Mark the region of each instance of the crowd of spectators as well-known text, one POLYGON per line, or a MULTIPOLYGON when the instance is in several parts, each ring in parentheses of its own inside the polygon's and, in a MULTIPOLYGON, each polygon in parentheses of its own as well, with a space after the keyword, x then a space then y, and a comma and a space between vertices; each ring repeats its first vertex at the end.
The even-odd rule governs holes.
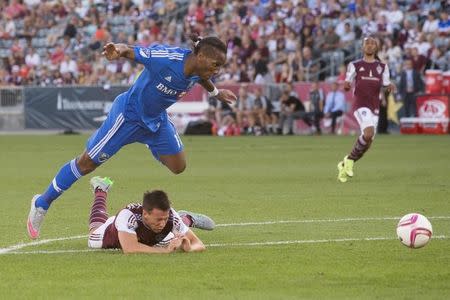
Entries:
POLYGON ((124 60, 112 63, 101 57, 101 48, 106 42, 111 41, 146 46, 156 43, 188 46, 187 35, 193 31, 202 35, 216 35, 228 43, 228 63, 216 81, 228 83, 245 82, 268 83, 283 83, 322 80, 332 77, 342 77, 347 59, 353 59, 358 53, 360 36, 367 34, 377 35, 380 40, 380 58, 389 64, 393 76, 400 75, 403 59, 411 59, 414 69, 422 73, 427 68, 438 68, 444 70, 449 69, 449 40, 450 24, 446 1, 424 0, 420 1, 352 0, 263 0, 241 1, 207 0, 192 1, 158 0, 82 0, 70 1, 2 0, 0 4, 0 56, 2 60, 0 72, 0 85, 13 85, 114 84, 129 84, 140 68, 124 60))
MULTIPOLYGON (((425 69, 450 70, 450 22, 448 1, 422 0, 240 0, 201 0, 195 1, 173 0, 46 0, 2 0, 0 4, 0 86, 19 85, 56 86, 78 84, 82 85, 131 84, 143 66, 124 60, 110 62, 101 56, 102 46, 109 41, 145 46, 157 43, 190 47, 189 34, 194 32, 204 36, 215 35, 227 43, 227 63, 215 81, 223 84, 254 83, 263 85, 286 84, 302 81, 313 82, 327 80, 340 82, 345 78, 346 63, 360 56, 361 37, 369 34, 378 37, 380 46, 378 57, 389 66, 392 78, 400 85, 404 94, 423 90, 423 82, 411 87, 411 68, 422 81, 425 69)), ((243 119, 250 124, 246 128, 254 131, 256 125, 270 132, 286 121, 289 128, 293 118, 300 118, 318 132, 317 120, 331 112, 324 112, 325 103, 313 107, 314 114, 296 113, 300 105, 294 104, 294 113, 283 112, 284 104, 291 96, 281 93, 277 99, 270 99, 261 89, 253 98, 261 100, 250 102, 240 101, 239 112, 232 118, 214 113, 216 124, 233 123, 242 130, 243 119), (279 103, 276 117, 271 112, 274 100, 279 103), (258 107, 255 111, 248 110, 250 106, 258 107)), ((240 98, 245 98, 245 89, 240 98)))

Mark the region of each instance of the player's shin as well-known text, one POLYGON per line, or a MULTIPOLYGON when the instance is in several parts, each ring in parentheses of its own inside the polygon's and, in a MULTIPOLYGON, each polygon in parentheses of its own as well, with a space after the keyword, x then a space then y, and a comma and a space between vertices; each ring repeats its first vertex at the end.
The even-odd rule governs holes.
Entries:
POLYGON ((40 207, 46 210, 50 207, 51 203, 55 200, 65 191, 71 187, 73 183, 83 176, 77 164, 76 159, 73 159, 62 167, 56 175, 50 184, 45 192, 36 200, 35 205, 36 207, 40 207))
POLYGON ((370 147, 372 142, 372 138, 367 139, 364 135, 360 135, 357 140, 350 154, 348 155, 348 159, 355 161, 359 160, 370 147))
POLYGON ((106 201, 107 199, 107 192, 97 189, 94 193, 95 197, 91 210, 89 220, 89 230, 91 231, 96 228, 97 228, 106 222, 108 218, 106 201))

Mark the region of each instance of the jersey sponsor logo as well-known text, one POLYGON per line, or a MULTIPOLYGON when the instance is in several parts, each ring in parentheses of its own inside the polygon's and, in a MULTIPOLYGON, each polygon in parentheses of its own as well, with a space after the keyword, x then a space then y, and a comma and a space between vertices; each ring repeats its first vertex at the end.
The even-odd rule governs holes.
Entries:
POLYGON ((171 76, 168 76, 164 78, 166 81, 171 82, 172 78, 171 76))
POLYGON ((362 76, 361 79, 366 80, 376 81, 380 81, 380 79, 376 77, 372 77, 362 76))
POLYGON ((178 92, 177 91, 170 88, 169 88, 162 83, 159 83, 156 87, 157 89, 165 94, 170 96, 174 96, 177 95, 178 92))
POLYGON ((150 58, 150 50, 146 48, 141 48, 139 51, 139 53, 142 57, 149 58, 150 58))

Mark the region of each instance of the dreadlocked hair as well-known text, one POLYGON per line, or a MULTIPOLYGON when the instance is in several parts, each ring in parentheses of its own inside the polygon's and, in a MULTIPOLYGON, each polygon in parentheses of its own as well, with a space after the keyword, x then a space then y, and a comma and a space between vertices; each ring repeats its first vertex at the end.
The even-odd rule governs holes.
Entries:
POLYGON ((204 48, 213 48, 225 54, 226 54, 227 50, 227 47, 224 42, 222 42, 219 38, 211 36, 205 38, 201 37, 197 34, 194 33, 189 36, 193 43, 193 48, 194 54, 198 54, 199 51, 204 48))

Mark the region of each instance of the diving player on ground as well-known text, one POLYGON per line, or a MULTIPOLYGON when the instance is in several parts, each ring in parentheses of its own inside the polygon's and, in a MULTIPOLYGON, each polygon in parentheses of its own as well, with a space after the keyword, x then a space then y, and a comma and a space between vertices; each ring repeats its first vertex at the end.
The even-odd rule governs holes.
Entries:
POLYGON ((207 216, 185 211, 176 212, 172 207, 166 193, 160 190, 156 190, 144 193, 142 204, 133 203, 120 210, 116 216, 108 217, 106 204, 108 192, 113 183, 109 178, 93 177, 90 181, 95 196, 89 219, 89 235, 88 244, 89 248, 122 249, 123 253, 168 253, 180 250, 187 252, 197 252, 204 251, 205 247, 202 242, 189 227, 193 227, 208 230, 212 230, 216 224, 207 216))

